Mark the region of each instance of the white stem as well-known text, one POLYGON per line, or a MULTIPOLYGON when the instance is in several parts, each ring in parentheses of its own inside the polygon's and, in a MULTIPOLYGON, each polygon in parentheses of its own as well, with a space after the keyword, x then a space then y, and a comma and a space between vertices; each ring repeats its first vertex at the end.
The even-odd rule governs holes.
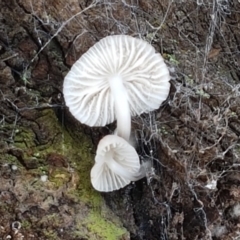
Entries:
POLYGON ((107 162, 108 166, 115 174, 124 178, 131 181, 136 181, 141 179, 146 176, 146 171, 144 167, 142 165, 140 168, 138 172, 134 173, 130 172, 129 170, 125 168, 113 159, 110 159, 112 160, 107 162))
POLYGON ((131 131, 131 117, 128 99, 128 94, 126 89, 123 83, 123 79, 119 75, 115 75, 111 77, 110 76, 109 81, 110 87, 112 95, 114 99, 115 108, 117 121, 117 135, 123 138, 127 141, 129 140, 131 131))

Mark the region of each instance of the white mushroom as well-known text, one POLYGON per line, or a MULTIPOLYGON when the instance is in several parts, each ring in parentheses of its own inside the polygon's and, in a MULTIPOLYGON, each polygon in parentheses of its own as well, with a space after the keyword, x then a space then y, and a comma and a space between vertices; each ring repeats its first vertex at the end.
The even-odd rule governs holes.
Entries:
POLYGON ((146 174, 145 170, 140 164, 138 155, 134 148, 124 139, 115 135, 107 135, 99 142, 95 159, 95 164, 91 171, 91 181, 94 188, 99 191, 106 192, 113 191, 122 188, 128 184, 132 181, 136 181, 144 177, 146 174))
POLYGON ((156 53, 154 48, 149 44, 143 40, 124 35, 107 36, 99 41, 84 54, 80 58, 72 67, 70 72, 66 76, 64 82, 63 91, 66 103, 73 116, 81 122, 90 126, 104 126, 112 122, 117 119, 117 134, 127 140, 129 139, 131 127, 131 116, 139 115, 144 112, 148 112, 158 108, 168 95, 170 87, 169 81, 170 77, 168 69, 163 59, 159 53, 156 53))

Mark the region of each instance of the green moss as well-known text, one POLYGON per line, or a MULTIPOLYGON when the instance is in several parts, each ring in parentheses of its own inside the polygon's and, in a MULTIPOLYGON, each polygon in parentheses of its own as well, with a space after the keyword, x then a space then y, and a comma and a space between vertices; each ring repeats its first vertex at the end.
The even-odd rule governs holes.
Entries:
POLYGON ((46 238, 46 239, 51 240, 55 240, 59 239, 57 235, 56 230, 49 229, 51 230, 44 229, 43 232, 46 238))
POLYGON ((96 233, 101 239, 108 240, 112 240, 112 239, 116 240, 122 238, 123 235, 126 234, 126 229, 119 227, 118 227, 114 224, 111 222, 107 220, 102 216, 98 213, 94 212, 90 214, 85 222, 85 223, 90 232, 96 233))
POLYGON ((49 177, 49 181, 53 182, 54 184, 57 188, 64 185, 65 184, 70 181, 71 175, 67 169, 61 168, 57 168, 52 170, 49 177))
POLYGON ((240 146, 236 146, 235 149, 236 150, 239 155, 240 153, 240 146))
POLYGON ((164 127, 166 126, 162 126, 162 127, 159 128, 161 129, 158 129, 161 134, 166 135, 168 134, 168 132, 166 128, 164 127))
POLYGON ((31 228, 32 226, 30 222, 26 220, 22 220, 24 221, 21 221, 21 228, 26 230, 31 228))
MULTIPOLYGON (((121 225, 119 219, 110 212, 105 206, 101 194, 93 189, 90 179, 90 172, 94 162, 94 155, 90 153, 93 147, 90 139, 85 134, 80 131, 77 134, 77 139, 74 139, 58 121, 53 110, 50 109, 42 111, 42 116, 35 121, 41 126, 40 135, 44 138, 41 144, 35 142, 38 133, 34 132, 31 128, 23 127, 19 127, 15 137, 14 147, 22 149, 25 159, 34 159, 37 163, 37 169, 28 170, 28 178, 27 183, 35 182, 34 184, 26 185, 24 189, 39 192, 46 190, 50 193, 59 189, 59 192, 64 191, 64 197, 68 202, 70 198, 74 204, 81 206, 81 210, 76 217, 71 217, 78 219, 76 227, 72 234, 89 239, 118 239, 127 231, 121 225), (55 153, 64 159, 67 163, 69 167, 63 167, 60 163, 60 166, 52 164, 46 161, 49 153, 53 154, 55 153), (43 182, 39 181, 41 174, 47 174, 49 181, 43 182)), ((61 226, 61 222, 53 221, 57 216, 53 215, 45 219, 50 223, 49 228, 44 230, 45 239, 60 239, 53 230, 54 226, 53 222, 57 223, 55 227, 61 226)), ((26 222, 26 229, 29 223, 26 222)))
POLYGON ((60 217, 59 219, 59 214, 55 213, 47 215, 46 215, 37 223, 40 225, 45 227, 46 226, 58 227, 60 225, 61 221, 60 217))
POLYGON ((172 54, 166 54, 166 55, 168 59, 172 64, 177 65, 179 64, 179 61, 177 60, 175 55, 174 54, 170 55, 172 54))
POLYGON ((200 89, 196 91, 196 94, 204 98, 205 98, 209 99, 210 97, 211 96, 202 89, 200 89))
POLYGON ((19 167, 20 166, 22 166, 16 158, 16 157, 9 154, 4 154, 6 155, 0 154, 0 162, 4 164, 4 163, 11 164, 9 165, 13 164, 19 167))
POLYGON ((20 78, 23 82, 25 86, 30 83, 29 80, 30 78, 31 80, 31 69, 27 70, 23 71, 23 72, 20 76, 20 78))
MULTIPOLYGON (((53 152, 57 152, 67 156, 69 163, 78 174, 77 188, 73 188, 65 194, 72 198, 74 196, 75 200, 85 204, 89 207, 89 211, 87 219, 83 222, 79 222, 79 228, 76 230, 75 235, 88 237, 84 232, 84 225, 86 225, 90 232, 94 235, 98 236, 102 239, 119 239, 117 238, 127 232, 124 228, 118 226, 110 221, 105 220, 100 214, 101 207, 104 203, 100 194, 100 193, 93 189, 90 180, 90 172, 94 162, 94 156, 90 153, 92 148, 90 140, 83 133, 79 132, 77 140, 72 138, 70 135, 60 124, 56 125, 56 117, 47 113, 43 118, 47 118, 47 129, 52 129, 51 132, 56 132, 61 131, 61 135, 59 134, 55 144, 44 151, 48 153, 53 152)), ((59 187, 69 180, 69 174, 63 169, 58 169, 51 174, 50 181, 52 181, 59 187)), ((41 119, 42 122, 46 122, 46 120, 41 119)), ((108 215, 107 211, 105 215, 108 215)))
POLYGON ((194 82, 194 81, 192 77, 193 76, 188 75, 190 76, 185 76, 185 80, 187 85, 192 86, 193 86, 194 82))
MULTIPOLYGON (((34 143, 35 135, 30 128, 21 127, 17 127, 15 131, 14 143, 14 147, 19 148, 22 150, 25 150, 28 148, 34 147, 35 145, 34 143)), ((24 152, 27 153, 26 151, 24 152)))

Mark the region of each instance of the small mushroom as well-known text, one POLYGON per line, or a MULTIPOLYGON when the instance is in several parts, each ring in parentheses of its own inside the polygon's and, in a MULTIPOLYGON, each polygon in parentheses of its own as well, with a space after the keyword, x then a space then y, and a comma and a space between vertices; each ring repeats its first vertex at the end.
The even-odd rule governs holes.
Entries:
POLYGON ((108 135, 101 139, 98 145, 95 160, 95 164, 91 171, 91 181, 93 186, 96 190, 104 192, 108 192, 120 189, 127 185, 132 181, 136 181, 146 176, 145 168, 140 165, 138 154, 135 150, 127 141, 122 138, 115 135, 108 135))
POLYGON ((129 139, 131 128, 131 116, 139 115, 144 112, 148 112, 157 109, 168 96, 170 87, 170 77, 168 69, 162 57, 150 44, 143 40, 124 35, 116 35, 106 37, 99 41, 84 54, 80 58, 73 66, 65 78, 63 87, 63 91, 66 104, 74 117, 82 123, 92 126, 104 126, 112 122, 117 118, 117 134, 127 140, 129 139))

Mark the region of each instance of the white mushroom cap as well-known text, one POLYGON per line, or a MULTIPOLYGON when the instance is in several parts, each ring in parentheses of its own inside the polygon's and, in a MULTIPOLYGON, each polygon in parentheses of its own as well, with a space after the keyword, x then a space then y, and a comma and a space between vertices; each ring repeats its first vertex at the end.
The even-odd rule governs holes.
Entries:
POLYGON ((145 173, 140 164, 138 155, 134 148, 126 141, 122 138, 115 135, 106 135, 99 143, 95 159, 95 164, 91 171, 91 181, 94 188, 99 191, 106 192, 113 191, 122 188, 127 185, 132 181, 136 181, 144 177, 145 173))
POLYGON ((106 37, 99 41, 84 54, 80 58, 72 67, 70 71, 66 76, 64 82, 63 91, 66 103, 74 117, 81 122, 90 126, 104 126, 112 122, 117 118, 118 122, 118 134, 126 139, 130 133, 131 123, 129 108, 132 116, 151 111, 158 108, 168 95, 170 87, 169 81, 170 77, 168 69, 161 56, 150 44, 143 40, 124 35, 115 35, 106 37))

